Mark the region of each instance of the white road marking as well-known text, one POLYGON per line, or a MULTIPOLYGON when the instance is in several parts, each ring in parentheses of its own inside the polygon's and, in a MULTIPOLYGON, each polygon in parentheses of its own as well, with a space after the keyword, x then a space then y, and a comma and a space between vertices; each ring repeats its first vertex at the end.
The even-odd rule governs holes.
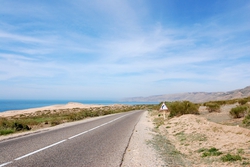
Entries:
POLYGON ((85 131, 73 136, 72 136, 67 139, 72 139, 79 136, 94 130, 106 125, 115 121, 123 117, 128 115, 129 114, 122 116, 110 121, 105 123, 93 128, 88 130, 89 131, 85 131))
POLYGON ((66 141, 67 140, 64 140, 60 141, 56 143, 50 145, 40 149, 33 152, 29 153, 25 155, 15 159, 15 160, 19 160, 34 154, 49 148, 59 144, 66 141))
POLYGON ((13 162, 11 161, 0 165, 0 167, 2 167, 11 163, 13 162))
MULTIPOLYGON (((110 121, 95 127, 86 131, 80 133, 76 135, 72 136, 67 139, 62 140, 58 142, 42 148, 33 152, 27 154, 22 156, 15 159, 13 160, 17 161, 24 158, 37 153, 49 148, 55 146, 64 142, 68 140, 69 138, 69 140, 79 136, 87 133, 94 130, 106 125, 111 123, 119 119, 121 119, 121 118, 131 114, 132 113, 128 114, 122 116, 110 121)), ((0 164, 0 167, 6 166, 7 165, 13 162, 14 161, 9 161, 11 162, 5 162, 7 163, 0 164)))

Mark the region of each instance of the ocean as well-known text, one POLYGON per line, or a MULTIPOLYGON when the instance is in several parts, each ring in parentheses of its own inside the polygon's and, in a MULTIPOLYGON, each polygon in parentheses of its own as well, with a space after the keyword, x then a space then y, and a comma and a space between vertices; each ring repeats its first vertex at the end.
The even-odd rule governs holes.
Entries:
POLYGON ((0 100, 0 112, 2 112, 12 110, 18 110, 34 108, 60 104, 66 104, 70 102, 76 102, 84 104, 97 104, 103 105, 122 104, 127 104, 131 105, 140 104, 159 104, 155 102, 125 102, 101 100, 0 100))

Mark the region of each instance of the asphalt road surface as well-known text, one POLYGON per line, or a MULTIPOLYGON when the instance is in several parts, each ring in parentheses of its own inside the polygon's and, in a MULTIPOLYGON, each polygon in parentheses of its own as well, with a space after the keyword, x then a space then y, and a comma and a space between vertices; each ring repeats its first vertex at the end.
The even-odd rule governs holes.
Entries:
POLYGON ((0 167, 5 166, 7 167, 12 166, 33 167, 37 166, 64 167, 69 166, 108 167, 118 167, 122 164, 123 157, 134 129, 141 116, 144 111, 133 111, 124 113, 107 116, 70 126, 44 132, 37 133, 2 141, 0 143, 0 167))

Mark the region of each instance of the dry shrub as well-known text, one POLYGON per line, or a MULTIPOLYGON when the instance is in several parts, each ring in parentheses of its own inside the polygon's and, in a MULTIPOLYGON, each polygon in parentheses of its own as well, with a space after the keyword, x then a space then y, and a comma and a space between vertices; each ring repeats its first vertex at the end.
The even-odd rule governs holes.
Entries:
POLYGON ((205 105, 207 109, 210 113, 213 112, 220 112, 220 105, 218 103, 210 102, 209 103, 205 103, 205 105))
POLYGON ((198 110, 198 106, 191 102, 187 101, 176 101, 171 103, 170 103, 168 107, 169 107, 170 112, 169 117, 180 116, 186 114, 199 114, 198 110))
POLYGON ((244 117, 248 109, 248 107, 246 106, 238 106, 236 107, 231 109, 230 114, 233 118, 240 118, 244 117))

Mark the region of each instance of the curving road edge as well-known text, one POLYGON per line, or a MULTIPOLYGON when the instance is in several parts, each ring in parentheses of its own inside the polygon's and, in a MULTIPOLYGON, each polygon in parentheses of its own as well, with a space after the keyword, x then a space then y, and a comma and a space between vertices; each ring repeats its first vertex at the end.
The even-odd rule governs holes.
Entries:
POLYGON ((150 119, 148 115, 148 111, 147 111, 142 114, 142 115, 139 121, 136 125, 135 127, 128 146, 125 153, 123 160, 122 167, 140 166, 147 167, 153 167, 151 166, 157 167, 161 167, 165 165, 161 158, 157 155, 156 150, 149 145, 148 146, 147 141, 151 140, 154 134, 155 134, 152 130, 154 127, 153 123, 150 119))

